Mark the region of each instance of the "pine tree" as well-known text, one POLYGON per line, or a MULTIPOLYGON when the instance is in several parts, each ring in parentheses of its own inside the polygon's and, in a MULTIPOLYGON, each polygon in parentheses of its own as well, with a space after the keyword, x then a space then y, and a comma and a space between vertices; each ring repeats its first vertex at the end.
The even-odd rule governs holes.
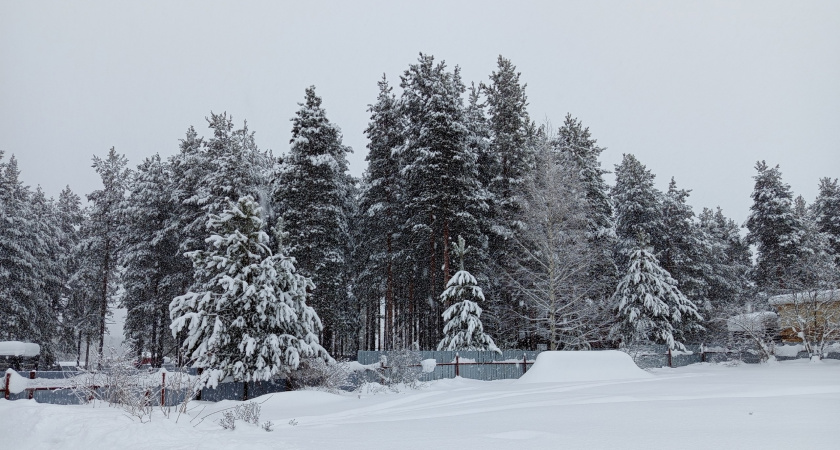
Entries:
POLYGON ((482 281, 484 275, 486 239, 481 231, 482 216, 487 213, 486 193, 479 182, 477 157, 469 147, 469 131, 466 127, 462 95, 465 90, 460 78, 459 68, 450 73, 443 62, 435 64, 433 56, 421 54, 418 63, 410 66, 401 77, 402 96, 401 105, 405 123, 405 142, 400 152, 404 185, 404 218, 402 247, 410 251, 403 256, 412 274, 408 278, 410 300, 419 323, 416 333, 410 333, 423 348, 430 348, 438 342, 441 328, 439 307, 434 300, 448 281, 450 274, 450 236, 461 235, 476 245, 477 280, 482 281))
POLYGON ((460 270, 453 275, 448 282, 446 288, 439 298, 444 305, 450 305, 442 314, 445 325, 443 331, 444 336, 437 346, 438 351, 472 350, 501 352, 489 335, 485 333, 480 318, 483 309, 478 305, 479 301, 485 301, 484 295, 475 278, 464 267, 463 259, 467 249, 464 239, 459 235, 458 245, 454 246, 453 251, 460 259, 460 270))
POLYGON ((399 104, 383 74, 383 78, 379 83, 380 92, 376 102, 367 109, 371 114, 370 122, 365 132, 368 138, 368 168, 363 177, 360 200, 357 232, 361 244, 356 247, 353 259, 358 269, 354 289, 363 306, 364 334, 362 347, 369 349, 393 349, 395 344, 396 316, 400 308, 396 305, 398 288, 395 278, 399 269, 397 256, 399 249, 396 242, 401 220, 399 159, 395 154, 403 142, 399 104), (380 309, 384 309, 384 332, 377 343, 380 309))
POLYGON ((340 129, 329 121, 313 86, 306 89, 305 99, 293 120, 291 148, 278 177, 278 190, 275 194, 275 203, 281 206, 283 220, 287 224, 289 252, 298 262, 298 267, 302 274, 313 279, 316 287, 312 297, 312 305, 324 321, 322 340, 333 353, 348 353, 357 345, 357 309, 348 293, 347 274, 347 243, 349 239, 348 223, 351 212, 351 192, 353 181, 348 173, 346 154, 352 150, 343 144, 340 129))
POLYGON ((95 290, 98 310, 98 354, 101 359, 104 353, 104 337, 106 326, 106 318, 110 312, 109 308, 112 302, 112 297, 117 287, 117 264, 121 247, 121 237, 119 233, 121 204, 124 198, 129 173, 125 156, 117 153, 112 146, 105 158, 94 156, 92 166, 101 177, 103 188, 88 194, 87 198, 92 205, 89 220, 84 224, 90 228, 84 232, 86 239, 84 243, 97 270, 96 275, 89 280, 96 284, 88 288, 95 290))
MULTIPOLYGON (((497 69, 490 74, 489 84, 481 84, 481 90, 486 94, 488 142, 488 149, 479 153, 479 170, 481 183, 488 191, 488 223, 482 227, 488 239, 488 253, 495 272, 508 272, 512 270, 513 252, 512 236, 518 229, 521 212, 521 192, 534 169, 535 159, 533 137, 534 131, 527 109, 526 85, 520 82, 520 74, 510 60, 499 55, 497 62, 497 69)), ((505 345, 517 346, 520 332, 528 326, 524 321, 510 318, 524 315, 511 287, 504 283, 504 277, 490 277, 488 281, 489 307, 486 324, 505 340, 505 345)))
MULTIPOLYGON (((672 349, 686 349, 679 339, 679 331, 686 320, 697 321, 702 320, 694 304, 683 295, 677 287, 677 282, 660 265, 650 248, 638 247, 630 255, 627 272, 617 286, 614 297, 617 308, 618 322, 612 332, 627 344, 639 340, 647 340, 668 345, 672 349)), ((643 234, 640 242, 645 245, 643 234)))
POLYGON ((802 225, 794 214, 792 202, 793 197, 789 186, 782 181, 781 173, 778 166, 771 168, 763 161, 756 163, 755 187, 751 196, 753 201, 746 224, 748 229, 747 242, 757 247, 757 258, 752 278, 760 289, 767 291, 790 289, 789 271, 799 254, 802 235, 802 225))
POLYGON ((298 367, 301 358, 312 357, 331 359, 318 341, 321 322, 313 308, 306 304, 307 290, 313 288, 312 281, 295 272, 294 259, 284 255, 282 232, 278 226, 276 240, 281 244, 276 254, 269 249, 269 236, 263 230, 262 210, 251 196, 244 196, 219 214, 212 214, 208 223, 208 250, 198 250, 187 254, 194 264, 197 280, 196 289, 174 299, 170 306, 173 334, 186 330, 184 349, 198 367, 203 367, 202 382, 211 387, 228 376, 241 381, 268 380, 278 374, 287 374, 298 367))
POLYGON ((168 330, 168 310, 171 299, 182 293, 184 288, 178 269, 181 257, 177 233, 167 227, 179 206, 168 192, 172 184, 170 166, 155 154, 139 165, 128 187, 129 193, 121 212, 125 219, 121 226, 124 249, 121 256, 121 265, 124 269, 123 284, 125 291, 122 305, 128 309, 124 328, 126 337, 140 354, 147 352, 151 354, 153 365, 158 366, 163 362, 164 348, 172 349, 174 344, 168 330))

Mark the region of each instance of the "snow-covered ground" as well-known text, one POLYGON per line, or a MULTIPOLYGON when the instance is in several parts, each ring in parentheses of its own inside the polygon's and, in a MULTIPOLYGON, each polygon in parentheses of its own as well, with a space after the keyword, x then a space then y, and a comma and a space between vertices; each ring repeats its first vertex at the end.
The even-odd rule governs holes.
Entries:
MULTIPOLYGON (((698 364, 675 369, 654 369, 649 376, 637 377, 632 370, 624 370, 612 380, 588 381, 555 381, 564 377, 561 358, 556 358, 527 380, 478 381, 459 379, 435 381, 420 389, 394 393, 337 395, 313 391, 286 392, 263 397, 261 420, 275 423, 273 433, 240 421, 234 431, 224 430, 216 421, 222 414, 211 415, 201 422, 196 419, 240 402, 198 403, 188 416, 166 418, 157 413, 148 424, 134 421, 115 408, 40 404, 26 400, 0 402, 0 439, 8 448, 231 449, 241 448, 344 449, 415 448, 420 449, 498 449, 701 448, 789 448, 840 449, 840 361, 811 362, 802 360, 756 365, 728 365, 698 364)), ((587 374, 589 367, 575 373, 587 374)))

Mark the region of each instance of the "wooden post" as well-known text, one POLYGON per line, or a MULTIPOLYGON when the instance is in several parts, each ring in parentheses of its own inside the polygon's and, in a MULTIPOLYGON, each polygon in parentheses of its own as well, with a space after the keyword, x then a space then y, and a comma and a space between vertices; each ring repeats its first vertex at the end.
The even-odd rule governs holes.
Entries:
POLYGON ((670 347, 668 349, 668 363, 669 367, 673 368, 672 357, 672 351, 670 347))
POLYGON ((10 389, 10 382, 11 374, 7 372, 5 376, 5 385, 4 398, 9 401, 10 389))
POLYGON ((162 376, 161 391, 160 405, 161 407, 165 406, 165 386, 166 372, 162 372, 162 376))
POLYGON ((527 358, 526 354, 523 353, 523 376, 527 371, 527 358))
POLYGON ((456 377, 460 376, 459 371, 459 355, 460 354, 456 353, 455 364, 455 375, 456 377))
MULTIPOLYGON (((28 388, 28 399, 33 399, 35 390, 34 388, 30 388, 29 390, 28 388)), ((31 370, 29 376, 30 379, 35 379, 36 377, 36 372, 35 370, 31 370)))

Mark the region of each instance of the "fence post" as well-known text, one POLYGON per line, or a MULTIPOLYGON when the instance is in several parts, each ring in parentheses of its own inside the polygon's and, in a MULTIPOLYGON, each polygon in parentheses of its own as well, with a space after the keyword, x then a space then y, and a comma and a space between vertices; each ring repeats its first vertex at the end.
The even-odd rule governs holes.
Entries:
POLYGON ((459 371, 459 353, 456 352, 455 365, 455 375, 456 377, 460 376, 459 371))
MULTIPOLYGON (((195 399, 198 401, 202 401, 202 389, 203 388, 199 387, 198 392, 195 399)), ((203 368, 199 367, 196 371, 197 375, 199 379, 203 372, 203 368)))
POLYGON ((162 375, 161 390, 160 406, 162 407, 165 406, 165 386, 166 372, 162 372, 161 375, 162 375))
POLYGON ((523 355, 523 376, 527 371, 527 356, 524 352, 523 355))
POLYGON ((669 367, 673 368, 672 359, 672 351, 669 345, 668 352, 668 363, 669 367))
POLYGON ((9 401, 10 389, 10 382, 11 374, 7 372, 5 375, 5 385, 4 398, 9 401))
MULTIPOLYGON (((28 399, 33 399, 35 390, 34 388, 30 388, 29 390, 28 388, 28 399)), ((35 379, 36 377, 36 372, 35 370, 31 370, 29 374, 29 379, 35 379)))
POLYGON ((705 346, 701 343, 700 347, 701 357, 701 362, 706 362, 705 346))

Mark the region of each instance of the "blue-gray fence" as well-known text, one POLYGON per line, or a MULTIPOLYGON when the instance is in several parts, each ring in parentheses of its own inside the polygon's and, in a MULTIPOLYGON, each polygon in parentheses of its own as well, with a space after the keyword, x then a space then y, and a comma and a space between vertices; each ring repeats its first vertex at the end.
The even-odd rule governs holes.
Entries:
MULTIPOLYGON (((71 388, 59 385, 66 384, 57 382, 52 387, 47 383, 38 383, 39 387, 29 388, 17 393, 9 392, 7 380, 0 389, 7 400, 32 399, 40 403, 69 405, 85 403, 85 399, 81 399, 71 388)), ((149 387, 145 393, 148 397, 150 406, 173 406, 182 403, 187 397, 194 395, 190 388, 177 389, 163 388, 163 377, 160 386, 149 387)), ((245 382, 225 382, 220 384, 215 388, 201 388, 199 399, 207 401, 238 400, 245 400, 245 382)), ((271 393, 286 391, 286 379, 281 379, 269 381, 247 382, 247 398, 252 398, 271 393)), ((84 372, 58 371, 18 371, 19 376, 30 379, 44 379, 59 380, 72 378, 84 372)), ((107 398, 108 392, 108 387, 99 387, 95 389, 100 398, 107 398)))

